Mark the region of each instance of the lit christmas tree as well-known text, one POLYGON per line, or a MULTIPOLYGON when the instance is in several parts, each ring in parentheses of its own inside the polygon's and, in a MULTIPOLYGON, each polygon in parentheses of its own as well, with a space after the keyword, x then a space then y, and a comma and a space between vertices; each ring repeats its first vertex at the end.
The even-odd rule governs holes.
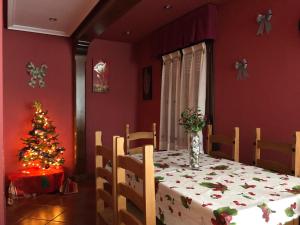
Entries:
POLYGON ((57 167, 64 164, 64 160, 63 156, 64 147, 60 147, 57 138, 58 136, 55 131, 55 127, 52 125, 52 121, 49 121, 47 117, 47 111, 43 111, 41 102, 35 101, 33 105, 35 112, 34 117, 32 120, 32 130, 30 130, 28 134, 30 135, 28 138, 22 139, 25 145, 25 147, 20 150, 19 155, 19 161, 22 161, 24 167, 38 167, 43 169, 47 169, 51 167, 57 167))

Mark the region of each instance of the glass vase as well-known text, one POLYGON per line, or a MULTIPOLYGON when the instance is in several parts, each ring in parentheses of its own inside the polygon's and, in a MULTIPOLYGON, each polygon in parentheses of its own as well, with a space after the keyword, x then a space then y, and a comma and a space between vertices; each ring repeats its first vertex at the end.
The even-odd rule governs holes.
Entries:
POLYGON ((195 170, 199 169, 199 163, 200 155, 202 151, 202 141, 199 133, 190 132, 188 136, 189 136, 188 141, 189 160, 191 170, 192 169, 195 170))

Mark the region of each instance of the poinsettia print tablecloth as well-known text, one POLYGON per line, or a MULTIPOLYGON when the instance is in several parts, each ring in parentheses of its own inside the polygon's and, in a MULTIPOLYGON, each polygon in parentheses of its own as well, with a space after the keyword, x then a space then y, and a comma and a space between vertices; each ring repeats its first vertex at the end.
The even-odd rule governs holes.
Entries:
MULTIPOLYGON (((223 159, 216 159, 206 155, 201 155, 199 171, 190 170, 188 164, 188 153, 186 149, 181 151, 171 151, 157 152, 154 154, 156 185, 156 209, 157 216, 163 224, 170 225, 252 225, 266 224, 280 225, 292 220, 300 215, 300 178, 271 172, 265 170, 260 168, 239 163, 223 159)), ((139 179, 127 173, 127 177, 129 184, 134 186, 139 191, 141 191, 142 183, 139 179)), ((136 155, 136 157, 141 160, 142 155, 136 155)))

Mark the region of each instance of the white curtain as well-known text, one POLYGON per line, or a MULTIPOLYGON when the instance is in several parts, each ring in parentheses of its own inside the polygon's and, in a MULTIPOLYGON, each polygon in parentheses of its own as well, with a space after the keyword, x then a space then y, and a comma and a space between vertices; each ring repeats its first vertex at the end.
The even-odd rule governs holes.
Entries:
POLYGON ((176 52, 163 56, 162 84, 161 97, 161 106, 160 121, 163 121, 163 123, 160 123, 160 149, 174 149, 175 139, 175 131, 177 127, 176 121, 178 121, 178 118, 175 112, 178 107, 176 102, 177 98, 178 90, 180 87, 181 60, 181 54, 178 50, 176 52))
POLYGON ((160 149, 180 149, 187 148, 187 135, 182 127, 178 125, 181 112, 184 111, 187 107, 194 108, 200 108, 203 114, 205 114, 206 88, 206 70, 207 66, 206 57, 206 49, 205 42, 191 47, 163 56, 162 84, 161 91, 161 103, 160 126, 160 149))

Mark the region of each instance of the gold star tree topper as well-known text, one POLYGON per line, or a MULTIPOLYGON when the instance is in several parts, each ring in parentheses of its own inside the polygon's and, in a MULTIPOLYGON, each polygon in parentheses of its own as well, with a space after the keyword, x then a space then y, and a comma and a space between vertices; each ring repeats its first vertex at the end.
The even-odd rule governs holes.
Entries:
POLYGON ((34 109, 37 111, 42 111, 42 106, 41 102, 40 102, 36 100, 33 105, 34 109))

